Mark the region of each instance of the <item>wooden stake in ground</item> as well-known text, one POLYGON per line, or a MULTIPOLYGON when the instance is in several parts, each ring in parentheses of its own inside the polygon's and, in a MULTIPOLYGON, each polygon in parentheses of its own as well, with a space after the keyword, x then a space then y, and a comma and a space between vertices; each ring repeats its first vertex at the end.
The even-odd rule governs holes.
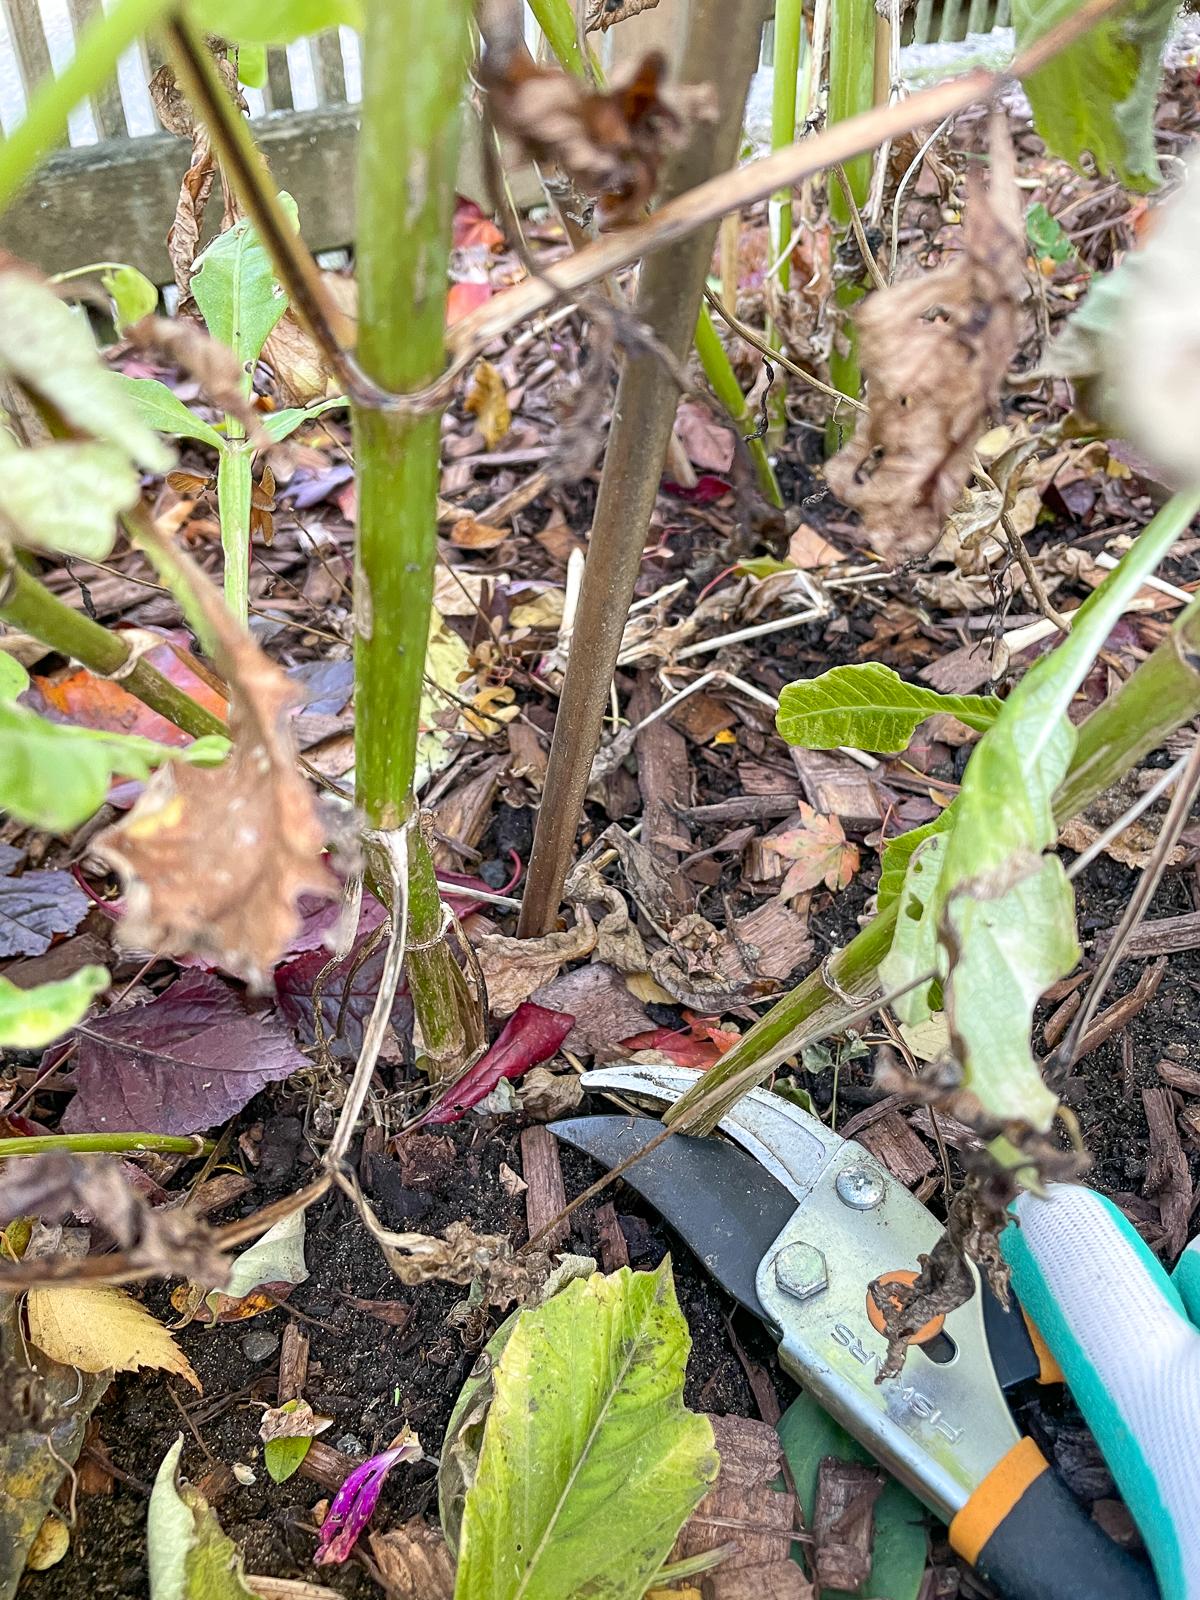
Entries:
MULTIPOLYGON (((648 352, 627 356, 620 377, 570 655, 552 743, 545 792, 554 802, 541 807, 518 931, 523 938, 549 933, 556 918, 626 619, 632 599, 679 395, 673 378, 658 355, 648 352)), ((696 0, 681 74, 685 82, 714 84, 721 112, 717 124, 696 125, 686 148, 672 161, 664 187, 667 196, 676 196, 735 162, 746 93, 757 59, 763 8, 753 3, 732 8, 718 0, 696 0)), ((635 313, 676 358, 687 356, 716 235, 715 222, 692 233, 675 251, 654 256, 643 269, 635 313)))

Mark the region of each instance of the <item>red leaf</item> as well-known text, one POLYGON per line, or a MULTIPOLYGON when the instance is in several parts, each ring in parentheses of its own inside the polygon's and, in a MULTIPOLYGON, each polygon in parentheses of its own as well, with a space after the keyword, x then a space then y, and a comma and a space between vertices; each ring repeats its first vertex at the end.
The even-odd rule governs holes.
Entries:
POLYGON ((308 1064, 271 1010, 252 1006, 240 994, 209 972, 189 971, 154 1001, 91 1020, 77 1031, 77 1092, 61 1122, 63 1132, 143 1131, 173 1135, 188 1134, 217 1125, 236 1113, 269 1083, 281 1080, 308 1064))
POLYGON ((663 1027, 644 1032, 621 1041, 622 1048, 631 1052, 651 1050, 666 1056, 677 1065, 704 1070, 712 1066, 723 1053, 722 1048, 710 1038, 699 1038, 687 1033, 663 1027))
MULTIPOLYGON (((102 731, 143 736, 176 748, 191 744, 193 738, 144 704, 116 681, 80 668, 55 678, 34 675, 33 682, 39 694, 31 697, 37 709, 48 709, 71 724, 102 731)), ((185 693, 223 720, 227 712, 227 702, 183 662, 169 642, 150 648, 144 658, 185 693)))
POLYGON ((454 323, 472 311, 483 305, 491 298, 493 291, 489 283, 481 281, 464 281, 451 284, 447 300, 446 321, 448 325, 454 323))
POLYGON ((504 236, 498 227, 482 211, 476 203, 458 195, 453 220, 453 247, 458 250, 481 246, 491 250, 504 244, 504 236))
POLYGON ((447 1124, 459 1120, 463 1113, 486 1097, 502 1078, 515 1078, 554 1055, 571 1031, 575 1021, 572 1015, 548 1009, 527 1001, 519 1006, 487 1053, 436 1102, 414 1127, 447 1124))
POLYGON ((707 473, 699 476, 694 487, 686 487, 670 481, 664 482, 663 487, 666 492, 688 503, 703 505, 716 501, 731 492, 731 485, 716 475, 707 473))

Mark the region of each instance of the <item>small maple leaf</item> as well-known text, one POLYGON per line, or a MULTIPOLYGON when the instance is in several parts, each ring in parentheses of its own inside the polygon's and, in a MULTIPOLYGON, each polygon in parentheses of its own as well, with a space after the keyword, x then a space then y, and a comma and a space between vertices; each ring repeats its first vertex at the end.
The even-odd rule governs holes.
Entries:
POLYGON ((810 805, 801 803, 799 808, 801 825, 772 836, 765 841, 770 850, 793 863, 786 873, 780 892, 781 900, 788 901, 822 883, 832 891, 843 889, 850 883, 860 864, 859 849, 847 840, 839 817, 816 812, 810 805))

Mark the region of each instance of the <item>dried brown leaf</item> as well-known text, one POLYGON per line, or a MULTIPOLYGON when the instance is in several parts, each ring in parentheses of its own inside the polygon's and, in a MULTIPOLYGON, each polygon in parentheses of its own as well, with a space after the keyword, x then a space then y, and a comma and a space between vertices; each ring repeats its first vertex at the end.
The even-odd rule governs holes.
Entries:
POLYGON ((454 1586, 454 1562, 442 1534, 419 1517, 414 1517, 400 1527, 386 1532, 371 1531, 368 1541, 381 1583, 390 1600, 450 1600, 454 1586))
POLYGON ((486 982, 490 1010, 495 1016, 504 1017, 512 1013, 538 989, 549 982, 566 962, 587 956, 595 946, 596 931, 587 912, 580 909, 575 928, 533 939, 519 939, 497 934, 484 934, 475 945, 479 965, 486 982))
MULTIPOLYGON (((218 164, 205 126, 195 115, 190 103, 178 88, 173 69, 165 64, 152 77, 148 86, 154 108, 164 128, 177 136, 190 138, 192 142, 191 160, 183 176, 174 218, 166 238, 167 249, 183 307, 190 302, 190 281, 194 262, 199 251, 205 213, 218 170, 218 164)), ((224 52, 214 52, 214 64, 226 89, 242 113, 248 109, 238 85, 236 68, 224 52)))
POLYGON ((100 1156, 83 1157, 57 1151, 4 1163, 0 1175, 0 1226, 18 1217, 36 1217, 57 1223, 77 1214, 86 1215, 102 1226, 135 1267, 147 1267, 166 1277, 185 1273, 220 1283, 228 1276, 229 1261, 216 1247, 210 1230, 193 1212, 151 1207, 144 1196, 132 1187, 120 1162, 100 1156))
POLYGON ((611 76, 608 92, 595 92, 586 82, 560 69, 537 65, 524 48, 506 52, 502 67, 484 65, 483 74, 497 128, 517 141, 531 160, 559 166, 584 193, 599 198, 604 219, 615 223, 637 217, 654 192, 663 152, 680 142, 690 122, 716 118, 715 98, 707 87, 666 86, 663 81, 666 64, 663 54, 654 51, 611 76))
POLYGON ((320 348, 289 308, 266 339, 261 355, 274 372, 282 400, 286 405, 303 407, 323 398, 330 392, 328 365, 320 348))
POLYGON ((479 359, 474 369, 470 386, 464 402, 464 409, 476 418, 488 450, 495 450, 510 429, 512 418, 503 378, 497 368, 485 359, 479 359))
POLYGON ((893 560, 924 555, 940 538, 945 520, 967 482, 975 442, 985 430, 1018 339, 1017 305, 1024 285, 1025 246, 1016 189, 1013 149, 1001 118, 992 120, 990 190, 974 175, 966 207, 962 257, 950 265, 870 296, 856 315, 862 362, 869 381, 869 414, 852 439, 827 465, 830 488, 849 506, 861 513, 875 549, 893 560))
POLYGON ((215 956, 225 969, 262 988, 299 927, 298 897, 305 892, 336 897, 339 886, 322 858, 324 834, 311 791, 296 769, 294 741, 287 714, 294 699, 294 686, 234 622, 204 576, 177 552, 173 558, 190 570, 194 597, 213 636, 216 665, 230 685, 231 753, 223 765, 209 770, 171 762, 158 770, 127 817, 98 836, 93 849, 121 875, 128 904, 118 934, 124 944, 167 953, 215 956))

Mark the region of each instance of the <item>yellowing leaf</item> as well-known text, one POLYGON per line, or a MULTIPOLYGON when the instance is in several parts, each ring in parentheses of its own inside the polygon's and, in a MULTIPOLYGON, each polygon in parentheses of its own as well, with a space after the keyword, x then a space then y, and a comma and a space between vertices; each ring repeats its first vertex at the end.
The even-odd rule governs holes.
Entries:
POLYGON ((548 589, 531 600, 514 606, 510 614, 510 621, 513 627, 525 627, 537 629, 557 629, 562 623, 566 593, 560 589, 548 589))
POLYGON ((37 1533, 26 1557, 26 1567, 28 1571, 40 1572, 50 1569, 63 1559, 69 1547, 70 1537, 68 1528, 58 1515, 53 1512, 47 1515, 37 1533))
POLYGON ((493 451, 510 429, 512 419, 504 383, 499 371, 487 360, 480 360, 474 369, 471 386, 464 404, 467 412, 476 416, 487 447, 493 451))
POLYGON ((30 1290, 26 1306, 31 1342, 54 1360, 93 1373, 105 1371, 136 1371, 143 1367, 159 1368, 182 1377, 199 1392, 203 1389, 196 1374, 167 1329, 140 1304, 119 1288, 64 1285, 30 1290))

